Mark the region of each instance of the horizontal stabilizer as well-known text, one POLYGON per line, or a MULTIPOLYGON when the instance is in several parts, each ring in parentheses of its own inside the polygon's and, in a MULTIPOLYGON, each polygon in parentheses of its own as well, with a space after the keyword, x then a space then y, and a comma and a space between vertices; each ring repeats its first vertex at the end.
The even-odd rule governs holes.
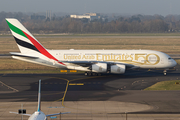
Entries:
POLYGON ((19 53, 10 52, 11 56, 26 57, 27 58, 38 59, 38 57, 37 57, 26 55, 19 53))
MULTIPOLYGON (((31 114, 21 114, 19 115, 31 116, 31 114)), ((19 114, 18 112, 11 112, 11 111, 8 113, 19 114)))

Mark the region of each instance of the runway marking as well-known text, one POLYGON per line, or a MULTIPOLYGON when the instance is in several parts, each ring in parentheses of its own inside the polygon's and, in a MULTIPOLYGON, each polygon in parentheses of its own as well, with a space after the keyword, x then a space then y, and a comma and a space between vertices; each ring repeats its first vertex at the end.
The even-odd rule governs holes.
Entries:
POLYGON ((69 80, 64 78, 53 77, 49 77, 52 78, 61 79, 67 81, 66 88, 64 92, 64 94, 62 98, 55 101, 54 102, 60 101, 61 99, 62 103, 62 107, 63 105, 65 108, 64 101, 68 88, 69 85, 76 85, 74 84, 79 85, 84 85, 84 83, 70 83, 70 82, 84 79, 87 79, 101 77, 106 77, 104 76, 96 76, 94 77, 88 77, 76 79, 69 80))
MULTIPOLYGON (((62 106, 66 107, 64 105, 64 101, 68 88, 69 84, 69 80, 66 79, 67 82, 65 91, 64 92, 63 98, 59 99, 53 102, 61 101, 60 100, 62 101, 62 106)), ((57 78, 60 79, 62 78, 57 78)))
MULTIPOLYGON (((65 83, 41 83, 42 84, 67 84, 65 83)), ((39 83, 35 83, 35 84, 39 84, 39 83)))
POLYGON ((55 93, 43 94, 44 95, 51 95, 54 94, 52 95, 56 94, 60 94, 65 92, 57 92, 59 93, 55 93))
POLYGON ((14 91, 18 92, 20 91, 16 89, 7 85, 1 81, 0 82, 0 83, 8 88, 12 89, 14 91))
POLYGON ((68 80, 66 87, 66 89, 64 95, 62 99, 62 104, 65 108, 64 104, 64 101, 67 91, 69 85, 69 81, 68 80))
MULTIPOLYGON (((43 95, 54 95, 63 93, 65 92, 57 92, 59 93, 54 93, 42 94, 43 95)), ((23 95, 23 97, 36 96, 38 95, 23 95)), ((13 97, 18 97, 16 96, 10 96, 13 97)))
MULTIPOLYGON (((66 88, 64 92, 64 94, 62 98, 55 101, 54 102, 60 101, 61 99, 62 103, 62 106, 64 106, 64 101, 68 88, 69 84, 69 80, 64 78, 50 77, 52 78, 61 79, 67 81, 66 88)), ((60 84, 61 84, 61 83, 60 82, 60 84)))
POLYGON ((5 72, 1 77, 4 76, 6 76, 5 72))
POLYGON ((78 80, 87 79, 94 78, 103 77, 107 77, 105 76, 95 76, 91 77, 86 78, 88 77, 84 78, 86 77, 83 78, 75 79, 70 80, 70 82, 78 80))
POLYGON ((69 83, 69 85, 84 85, 84 83, 69 83))
POLYGON ((138 80, 136 81, 135 81, 131 84, 134 85, 136 83, 140 82, 141 81, 145 81, 143 80, 138 80))

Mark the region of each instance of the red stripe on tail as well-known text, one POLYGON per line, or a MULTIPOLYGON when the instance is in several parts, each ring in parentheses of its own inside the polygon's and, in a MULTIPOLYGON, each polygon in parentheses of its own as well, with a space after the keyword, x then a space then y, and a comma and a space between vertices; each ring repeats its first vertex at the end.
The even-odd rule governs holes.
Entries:
POLYGON ((66 65, 64 63, 60 62, 46 50, 42 45, 33 38, 23 31, 23 32, 27 37, 33 44, 40 52, 41 53, 47 57, 54 60, 63 65, 66 65))

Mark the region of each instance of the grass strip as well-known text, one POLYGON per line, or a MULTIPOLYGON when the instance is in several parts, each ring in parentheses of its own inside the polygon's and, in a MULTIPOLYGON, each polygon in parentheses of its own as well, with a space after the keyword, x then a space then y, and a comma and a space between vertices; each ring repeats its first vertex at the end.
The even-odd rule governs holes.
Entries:
MULTIPOLYGON (((180 33, 95 33, 79 34, 58 34, 60 33, 54 34, 35 34, 37 33, 33 34, 35 37, 44 36, 42 37, 47 36, 57 37, 60 36, 180 36, 180 33)), ((0 37, 10 37, 13 35, 11 34, 0 34, 0 37)))
MULTIPOLYGON (((37 64, 27 62, 14 59, 10 58, 6 58, 8 59, 0 59, 0 74, 14 73, 31 74, 31 73, 33 74, 38 73, 36 74, 43 73, 47 73, 51 74, 52 72, 52 74, 61 73, 61 69, 57 68, 50 67, 37 64)), ((69 70, 66 70, 68 71, 64 73, 84 73, 80 71, 78 71, 74 72, 73 70, 73 72, 69 70)))
POLYGON ((72 74, 81 73, 85 73, 83 71, 71 72, 69 71, 71 70, 67 70, 67 72, 61 72, 61 70, 59 69, 57 70, 0 70, 0 74, 59 74, 63 73, 61 74, 68 73, 66 74, 70 73, 72 74))
MULTIPOLYGON (((131 37, 133 38, 118 38, 111 36, 113 37, 105 38, 94 37, 92 38, 88 37, 82 38, 73 38, 75 37, 69 38, 58 38, 50 37, 46 38, 44 35, 44 38, 38 38, 38 40, 46 47, 44 48, 56 50, 60 49, 64 50, 73 49, 81 50, 79 49, 85 50, 89 49, 92 50, 97 49, 101 50, 103 49, 107 50, 112 49, 117 49, 121 50, 126 49, 136 49, 136 50, 140 49, 147 50, 147 49, 152 50, 162 51, 163 52, 173 54, 179 54, 180 52, 180 39, 175 37, 165 37, 161 38, 157 37, 153 38, 149 37, 137 38, 131 37)), ((19 52, 19 50, 15 41, 12 36, 8 38, 6 37, 0 37, 0 54, 6 54, 10 52, 19 52)))
POLYGON ((175 60, 177 63, 178 64, 180 65, 180 59, 175 60))
POLYGON ((143 90, 180 90, 180 80, 172 80, 170 81, 166 81, 158 82, 155 84, 143 90))

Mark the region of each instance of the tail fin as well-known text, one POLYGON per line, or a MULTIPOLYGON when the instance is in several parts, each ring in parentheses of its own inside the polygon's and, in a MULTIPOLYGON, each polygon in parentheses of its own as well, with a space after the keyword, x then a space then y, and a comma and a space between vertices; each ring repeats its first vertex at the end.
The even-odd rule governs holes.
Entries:
POLYGON ((39 80, 39 84, 38 97, 38 107, 37 111, 39 112, 41 109, 41 80, 39 80))
POLYGON ((22 25, 17 19, 10 18, 6 19, 6 20, 11 31, 15 39, 20 50, 22 54, 26 54, 30 53, 37 52, 47 57, 48 58, 58 62, 59 63, 63 65, 66 65, 63 63, 58 61, 58 59, 54 57, 54 56, 50 54, 48 50, 43 47, 39 41, 22 25))
POLYGON ((39 52, 43 51, 41 50, 45 50, 45 49, 31 33, 16 19, 11 18, 7 18, 6 20, 9 27, 15 39, 20 51, 21 51, 21 53, 39 52))

